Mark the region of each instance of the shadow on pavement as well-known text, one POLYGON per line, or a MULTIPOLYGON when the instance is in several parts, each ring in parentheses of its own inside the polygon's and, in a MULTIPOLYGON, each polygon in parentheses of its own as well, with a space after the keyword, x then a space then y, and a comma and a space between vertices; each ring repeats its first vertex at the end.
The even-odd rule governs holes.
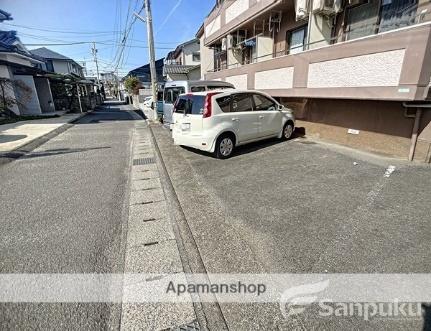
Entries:
POLYGON ((27 137, 27 135, 7 135, 0 134, 0 143, 4 143, 11 142, 23 139, 27 137))
POLYGON ((113 100, 105 100, 105 101, 102 106, 103 108, 103 106, 120 105, 125 105, 127 104, 123 101, 113 100))
POLYGON ((108 108, 104 107, 106 108, 101 108, 93 112, 89 113, 78 121, 76 124, 80 125, 83 124, 95 124, 107 122, 118 121, 136 121, 137 119, 132 116, 130 112, 135 110, 125 110, 118 107, 112 107, 108 108))
POLYGON ((20 158, 21 159, 28 159, 42 157, 59 155, 66 154, 77 153, 95 150, 108 149, 112 147, 104 146, 104 147, 84 148, 76 148, 68 149, 70 148, 62 149, 57 149, 49 150, 38 152, 33 152, 29 154, 26 154, 26 152, 12 152, 0 154, 0 158, 16 159, 20 158))
MULTIPOLYGON (((234 158, 239 156, 257 151, 263 149, 282 143, 288 143, 288 141, 281 140, 277 138, 269 138, 271 139, 263 140, 259 141, 240 146, 236 147, 231 157, 234 158)), ((201 155, 213 157, 216 157, 211 153, 185 146, 180 146, 187 150, 201 155)), ((304 138, 305 134, 305 129, 304 131, 300 130, 297 133, 296 129, 291 139, 300 138, 304 138)), ((297 129, 302 129, 301 127, 297 129)))
POLYGON ((424 314, 424 318, 423 331, 431 331, 431 304, 422 304, 422 306, 424 314))

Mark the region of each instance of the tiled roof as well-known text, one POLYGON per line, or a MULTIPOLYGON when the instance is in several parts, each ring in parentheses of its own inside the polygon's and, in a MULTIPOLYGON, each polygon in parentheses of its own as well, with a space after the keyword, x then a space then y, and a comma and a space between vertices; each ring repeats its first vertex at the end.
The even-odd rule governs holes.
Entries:
POLYGON ((34 49, 30 51, 34 55, 42 57, 46 59, 68 60, 73 60, 63 55, 53 51, 47 48, 43 47, 35 49, 34 49))
POLYGON ((20 40, 17 36, 17 32, 15 31, 0 31, 0 52, 12 52, 17 53, 36 60, 40 61, 40 58, 31 54, 22 44, 20 40))
POLYGON ((164 73, 165 75, 172 74, 188 74, 192 71, 200 67, 200 65, 165 65, 164 68, 164 73))
POLYGON ((19 41, 19 38, 16 36, 17 32, 15 31, 0 31, 0 46, 7 48, 8 48, 12 47, 15 42, 19 41))
POLYGON ((11 14, 7 12, 0 9, 0 22, 2 22, 6 20, 12 20, 11 14))
MULTIPOLYGON (((147 82, 151 81, 150 68, 150 64, 145 64, 147 65, 142 66, 130 71, 125 77, 131 76, 135 76, 139 78, 142 82, 147 82)), ((163 81, 163 76, 164 58, 155 61, 157 78, 159 82, 163 81)))

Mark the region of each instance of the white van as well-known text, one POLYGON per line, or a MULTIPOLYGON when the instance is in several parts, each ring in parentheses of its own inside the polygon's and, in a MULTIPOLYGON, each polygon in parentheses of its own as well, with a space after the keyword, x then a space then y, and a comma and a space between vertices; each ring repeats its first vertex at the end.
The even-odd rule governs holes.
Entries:
POLYGON ((235 147, 244 144, 273 137, 291 139, 295 126, 295 121, 292 111, 280 104, 269 95, 263 92, 255 91, 223 90, 225 91, 198 92, 180 95, 174 106, 174 121, 172 135, 175 145, 182 145, 214 153, 216 157, 224 159, 230 157, 235 147))
POLYGON ((169 125, 173 123, 173 119, 172 117, 173 111, 173 107, 176 100, 179 95, 192 92, 200 92, 213 90, 228 89, 234 89, 235 87, 231 84, 226 82, 220 81, 171 81, 165 83, 163 95, 163 123, 169 125))

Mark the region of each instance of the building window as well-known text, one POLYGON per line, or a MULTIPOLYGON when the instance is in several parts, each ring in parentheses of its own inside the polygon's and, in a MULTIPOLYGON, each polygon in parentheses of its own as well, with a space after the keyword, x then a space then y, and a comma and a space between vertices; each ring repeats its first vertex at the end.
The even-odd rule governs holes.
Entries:
POLYGON ((379 28, 379 32, 387 31, 402 27, 409 26, 415 23, 415 18, 417 10, 417 0, 383 0, 382 2, 379 28))
POLYGON ((308 25, 305 25, 297 29, 293 30, 287 32, 288 52, 288 54, 293 54, 301 52, 305 50, 306 45, 307 33, 308 25))
POLYGON ((370 1, 361 5, 353 7, 347 9, 346 34, 346 39, 349 40, 367 36, 411 25, 415 23, 415 18, 417 10, 417 4, 418 0, 370 0, 370 1))
POLYGON ((49 72, 54 72, 53 61, 51 60, 47 60, 45 64, 46 64, 46 70, 49 72))
POLYGON ((192 58, 193 62, 200 62, 200 52, 195 52, 192 54, 192 58))

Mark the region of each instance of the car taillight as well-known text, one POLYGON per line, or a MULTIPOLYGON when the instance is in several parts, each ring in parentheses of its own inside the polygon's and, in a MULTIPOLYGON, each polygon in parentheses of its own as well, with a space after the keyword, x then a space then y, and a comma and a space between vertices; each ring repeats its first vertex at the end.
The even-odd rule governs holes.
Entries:
POLYGON ((213 96, 220 93, 208 93, 205 98, 204 109, 203 114, 203 118, 207 118, 211 116, 212 114, 212 104, 211 100, 212 96, 213 96))
POLYGON ((173 108, 173 112, 176 112, 176 108, 178 104, 179 100, 179 99, 178 97, 174 103, 173 108))

